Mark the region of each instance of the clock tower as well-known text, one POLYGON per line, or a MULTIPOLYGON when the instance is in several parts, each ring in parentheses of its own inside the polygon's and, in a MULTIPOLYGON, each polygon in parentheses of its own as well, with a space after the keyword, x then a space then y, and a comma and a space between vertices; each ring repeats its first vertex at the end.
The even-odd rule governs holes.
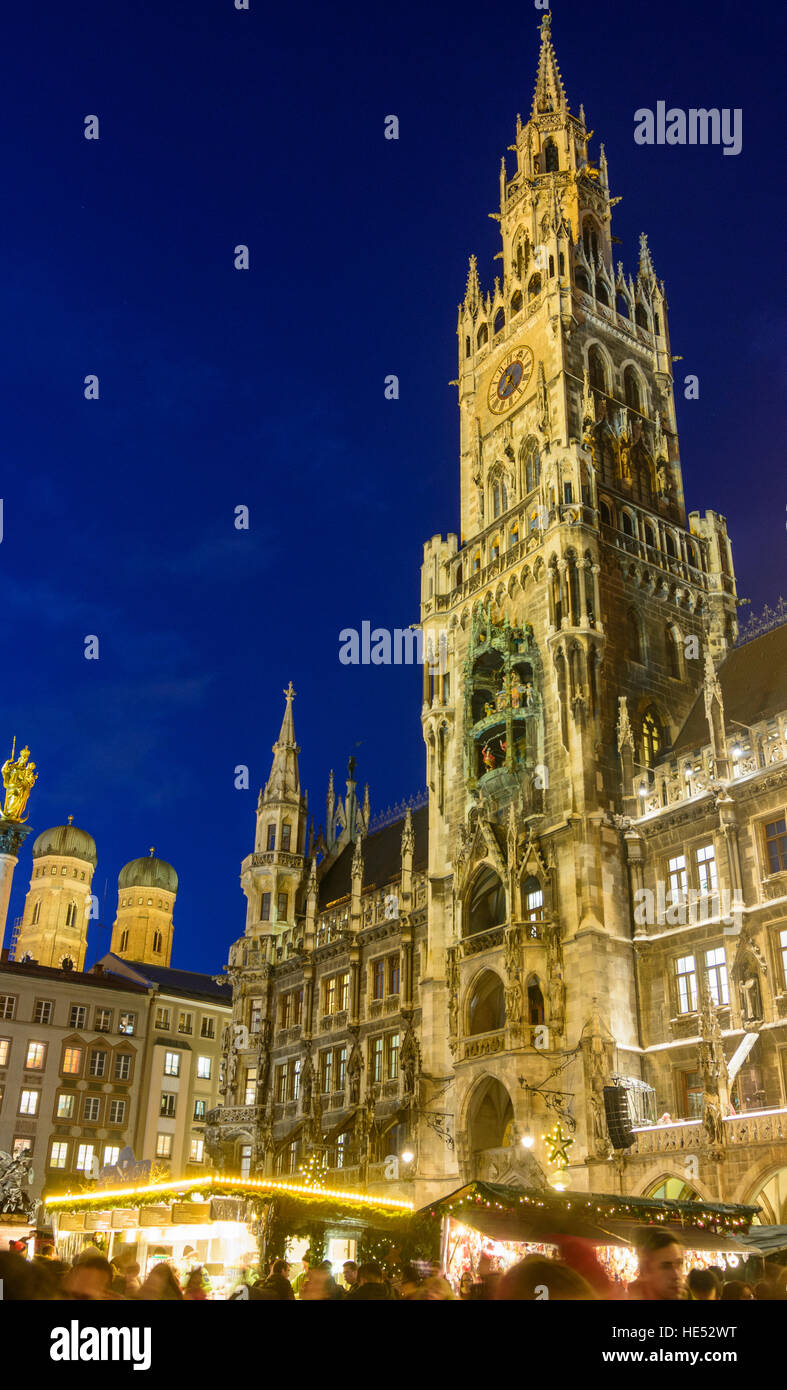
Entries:
POLYGON ((429 938, 421 983, 426 1114, 453 1118, 454 1151, 440 1141, 437 1122, 423 1130, 421 1172, 437 1189, 449 1173, 505 1181, 526 1153, 548 1170, 550 1149, 517 1145, 560 1121, 571 1135, 569 1187, 599 1187, 591 1165, 603 1150, 603 1085, 612 1074, 639 1075, 637 1004, 627 871, 619 817, 630 809, 633 776, 647 788, 654 761, 668 749, 702 686, 705 651, 719 663, 737 636, 735 581, 725 519, 713 512, 685 514, 666 297, 644 233, 632 269, 613 259, 612 194, 604 145, 594 158, 584 112, 570 113, 546 14, 543 19, 533 107, 501 162, 499 181, 500 275, 484 290, 474 255, 457 317, 461 532, 427 541, 422 569, 421 618, 427 654, 422 712, 429 792, 429 938))

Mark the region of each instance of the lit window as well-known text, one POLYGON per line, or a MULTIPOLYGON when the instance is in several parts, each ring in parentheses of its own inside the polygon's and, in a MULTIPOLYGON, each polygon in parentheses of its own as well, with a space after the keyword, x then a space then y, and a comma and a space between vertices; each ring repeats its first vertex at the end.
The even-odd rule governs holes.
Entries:
POLYGON ((349 972, 346 972, 338 977, 337 1008, 339 1012, 343 1012, 348 1009, 349 997, 349 987, 350 977, 349 972))
POLYGON ((170 1010, 167 1008, 159 1007, 156 1014, 155 1023, 155 1028, 164 1031, 169 1031, 170 1027, 170 1010))
POLYGON ((78 1074, 81 1069, 81 1062, 82 1048, 66 1048, 64 1052, 62 1071, 66 1074, 78 1074))
POLYGON ((336 1051, 336 1071, 335 1086, 337 1091, 345 1089, 346 1071, 347 1051, 346 1047, 342 1047, 336 1051))
POLYGON ((25 1069, 43 1069, 46 1052, 46 1043, 30 1041, 28 1045, 25 1063, 25 1069))
POLYGON ((67 1166, 68 1152, 68 1143, 60 1141, 54 1141, 51 1146, 49 1166, 55 1169, 65 1169, 67 1166))
POLYGON ((165 1057, 164 1070, 164 1074, 170 1076, 179 1076, 180 1072, 180 1054, 175 1052, 166 1052, 165 1057))
POLYGON ((156 1150, 156 1155, 158 1158, 167 1159, 171 1158, 173 1143, 173 1136, 169 1134, 160 1133, 157 1135, 156 1150))
POLYGON ((94 1025, 95 1031, 104 1032, 110 1032, 112 1024, 112 1011, 105 1008, 98 1008, 96 1013, 94 1025))
POLYGON ((386 1055, 386 1073, 387 1079, 392 1080, 397 1079, 399 1072, 399 1060, 400 1038, 399 1033, 388 1034, 387 1040, 386 1055))
POLYGON ((91 1077, 103 1078, 106 1071, 107 1053, 102 1051, 95 1051, 90 1055, 89 1068, 89 1073, 91 1077))
POLYGON ((10 1051, 10 1039, 4 1038, 0 1040, 0 1067, 5 1067, 7 1064, 10 1051))
POLYGON ((277 919, 280 921, 286 921, 288 916, 288 894, 285 892, 279 892, 277 895, 277 919))
POLYGON ((211 1039, 215 1038, 215 1020, 211 1017, 203 1017, 201 1023, 201 1037, 207 1039, 211 1039))
POLYGON ((207 1056, 199 1056, 197 1062, 197 1077, 201 1079, 210 1079, 212 1071, 212 1059, 207 1056))
POLYGON ((271 896, 270 892, 264 892, 261 897, 261 919, 265 921, 270 920, 271 902, 271 896))
POLYGON ((688 890, 688 880, 685 855, 679 855, 669 860, 669 878, 671 894, 671 901, 673 905, 683 902, 686 898, 688 890))
POLYGON ((207 1112, 207 1101, 204 1099, 196 1099, 194 1105, 194 1120, 204 1120, 207 1112))
POLYGON ((263 999, 258 997, 255 997, 250 1000, 250 1016, 249 1027, 252 1034, 260 1033, 261 1028, 263 999))
POLYGON ((678 991, 678 1009, 681 1014, 695 1012, 697 1008, 697 984, 695 962, 693 955, 676 959, 676 975, 678 991))
POLYGON ((57 1106, 57 1119, 72 1119, 74 1110, 74 1098, 73 1094, 62 1094, 58 1097, 57 1106))
POLYGON ((706 895, 717 891, 718 883, 714 844, 700 847, 696 850, 696 858, 699 888, 701 893, 706 895))
POLYGON ((120 1150, 119 1146, 107 1145, 103 1151, 103 1167, 111 1167, 116 1165, 118 1161, 120 1150))
POLYGON ((765 848, 768 861, 768 871, 773 874, 787 869, 787 819, 783 818, 765 824, 764 831, 765 848))
POLYGON ((179 1013, 178 1030, 179 1034, 191 1034, 193 1030, 193 1015, 189 1012, 182 1012, 179 1013))
POLYGON ((123 1034, 131 1035, 135 1032, 136 1020, 137 1016, 135 1012, 123 1011, 120 1014, 118 1031, 123 1034))
POLYGON ((267 851, 272 853, 275 849, 276 839, 276 828, 274 824, 269 824, 267 828, 267 851))
POLYGON ((287 1068, 283 1065, 279 1065, 276 1071, 275 1098, 278 1103, 282 1103, 286 1100, 287 1078, 287 1068))
POLYGON ((299 1096, 301 1069, 301 1059, 296 1059, 291 1073, 292 1079, 292 1099, 297 1100, 299 1096))
POLYGON ((383 957, 373 962, 372 967, 372 1000, 380 1000, 384 997, 385 977, 385 961, 383 957))
POLYGON ((0 1018, 7 1019, 13 1019, 15 1015, 16 996, 4 995, 0 995, 0 1018))
POLYGON ((241 1162, 240 1167, 242 1177, 249 1177, 251 1168, 252 1145, 243 1145, 240 1151, 241 1162))
POLYGON ((47 1025, 51 1023, 53 1011, 53 1001, 45 1000, 37 1000, 35 1005, 34 1014, 34 1023, 39 1024, 47 1025))
POLYGON ((192 1138, 190 1142, 190 1152, 189 1157, 191 1162, 203 1162, 204 1150, 204 1140, 201 1138, 192 1138))
POLYGON ((332 1015, 336 1010, 337 986, 337 977, 333 976, 328 979, 325 984, 325 990, 324 1011, 326 1015, 332 1015))
POLYGON ((324 1094, 330 1092, 332 1088, 333 1066, 333 1052, 329 1050, 321 1054, 321 1090, 324 1094))
POLYGON ((22 1090, 20 1097, 19 1113, 23 1115, 28 1115, 33 1116, 37 1114, 40 1094, 39 1090, 22 1090))
POLYGON ((390 957, 388 964, 389 969, 388 984, 388 994, 398 994, 400 990, 400 958, 398 954, 390 957))
POLYGON ((709 993, 714 1006, 725 1005, 729 1003, 728 980, 726 958, 726 954, 723 947, 706 951, 705 958, 709 993))
POLYGON ((100 1113, 100 1097, 89 1096, 85 1098, 83 1105, 83 1121, 90 1123, 94 1123, 98 1121, 100 1113))
POLYGON ((252 1106, 256 1104, 257 1081, 258 1073, 256 1067, 252 1066, 246 1068, 246 1076, 244 1092, 244 1104, 248 1106, 252 1106))
POLYGON ((338 1135, 336 1146, 336 1168, 342 1168, 345 1166, 348 1144, 348 1136, 346 1132, 338 1135))
POLYGON ((126 1099, 112 1099, 109 1105, 109 1117, 108 1121, 110 1125, 117 1126, 124 1124, 126 1111, 126 1099))
POLYGON ((370 1043, 370 1065, 371 1079, 373 1083, 381 1082, 383 1078, 383 1045, 384 1041, 382 1035, 372 1039, 370 1043))
POLYGON ((13 1142, 12 1155, 14 1159, 27 1155, 32 1154, 34 1141, 29 1138, 25 1137, 23 1138, 14 1138, 13 1142))
POLYGON ((132 1058, 130 1053, 121 1053, 116 1056, 114 1066, 114 1079, 117 1081, 125 1081, 130 1078, 131 1070, 131 1062, 132 1058))
POLYGON ((80 1144, 78 1148, 76 1166, 76 1171, 91 1175, 96 1166, 95 1149, 94 1145, 90 1144, 80 1144))
POLYGON ((176 1113, 176 1097, 175 1093, 162 1092, 161 1096, 160 1105, 160 1116, 170 1118, 174 1118, 176 1113))
POLYGON ((86 1021, 86 1007, 79 1005, 72 1005, 70 1010, 69 1019, 69 1027, 75 1029, 84 1029, 86 1021))
POLYGON ((282 826, 281 848, 283 852, 289 852, 291 840, 291 828, 290 824, 285 822, 282 826))

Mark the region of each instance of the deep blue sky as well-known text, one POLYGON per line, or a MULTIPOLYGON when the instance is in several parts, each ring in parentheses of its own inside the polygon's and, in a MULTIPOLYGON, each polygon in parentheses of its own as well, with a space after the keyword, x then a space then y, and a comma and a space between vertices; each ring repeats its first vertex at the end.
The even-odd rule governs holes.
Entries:
MULTIPOLYGON (((355 753, 375 811, 424 784, 418 671, 339 666, 338 631, 348 625, 404 626, 417 619, 422 540, 458 526, 456 318, 469 252, 477 252, 485 286, 494 278, 499 160, 532 103, 540 14, 531 4, 495 7, 458 0, 420 5, 278 6, 253 0, 247 14, 227 0, 40 0, 6 9, 3 38, 3 201, 0 307, 4 427, 0 492, 6 506, 0 577, 4 630, 0 741, 28 740, 41 775, 29 808, 37 831, 73 815, 98 842, 97 890, 112 924, 120 866, 153 844, 180 872, 173 964, 217 971, 244 923, 238 864, 252 846, 257 788, 266 780, 288 679, 294 679, 302 777, 321 820, 328 772, 355 753), (249 243, 251 271, 234 271, 232 249, 249 243), (251 532, 233 530, 233 508, 251 507, 251 532), (401 400, 384 401, 383 377, 400 375, 401 400), (83 377, 100 375, 100 401, 83 400, 83 377), (83 140, 85 115, 99 114, 101 141, 83 140), (234 790, 233 768, 249 764, 252 790, 234 790), (84 661, 85 634, 100 635, 100 661, 84 661), (402 122, 398 144, 382 139, 389 112, 402 122)), ((785 321, 783 258, 782 9, 705 0, 672 7, 568 2, 553 5, 553 34, 571 109, 581 104, 609 159, 620 258, 635 271, 638 234, 645 229, 668 295, 673 350, 700 379, 700 401, 677 400, 687 505, 728 515, 741 591, 757 608, 784 589, 783 393, 785 321), (678 106, 743 107, 743 152, 635 146, 633 111, 661 99, 678 106)), ((30 840, 19 861, 10 917, 20 913, 30 876, 30 840)), ((94 927, 89 961, 109 943, 94 927)))

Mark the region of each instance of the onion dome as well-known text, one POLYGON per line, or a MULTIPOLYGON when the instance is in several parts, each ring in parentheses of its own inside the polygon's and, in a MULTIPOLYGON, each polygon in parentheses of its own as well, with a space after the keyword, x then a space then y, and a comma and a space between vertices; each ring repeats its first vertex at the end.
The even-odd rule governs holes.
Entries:
POLYGON ((95 867, 97 860, 97 850, 95 842, 91 835, 73 824, 73 817, 69 815, 67 824, 45 830, 36 837, 32 849, 32 857, 36 859, 48 855, 58 855, 82 860, 95 867))
POLYGON ((152 847, 148 857, 137 858, 124 866, 119 875, 118 886, 120 891, 139 887, 160 889, 175 894, 178 887, 178 875, 173 866, 166 861, 155 856, 152 847))

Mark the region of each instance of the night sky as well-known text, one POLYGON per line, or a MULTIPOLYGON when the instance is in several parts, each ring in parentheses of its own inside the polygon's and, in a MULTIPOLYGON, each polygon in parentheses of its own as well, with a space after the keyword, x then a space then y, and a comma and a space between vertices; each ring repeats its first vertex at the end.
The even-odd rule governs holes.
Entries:
MULTIPOLYGON (((103 930, 92 924, 88 963, 108 948, 120 867, 153 845, 180 873, 173 964, 217 972, 244 923, 239 862, 253 847, 255 796, 267 777, 290 678, 303 782, 321 822, 330 767, 340 786, 351 753, 376 811, 424 787, 418 670, 340 666, 338 631, 352 625, 403 627, 417 620, 422 541, 458 527, 456 307, 464 292, 468 254, 476 252, 485 289, 496 273, 499 160, 531 109, 541 13, 530 4, 276 5, 256 0, 242 13, 228 0, 41 0, 6 8, 3 37, 3 203, 0 296, 4 437, 0 478, 5 530, 0 550, 3 638, 0 742, 28 741, 41 776, 28 805, 36 832, 74 816, 99 845, 94 890, 105 902, 103 930), (234 790, 235 765, 250 766, 251 790, 234 790), (234 270, 233 249, 248 243, 251 270, 234 270), (100 636, 100 660, 84 660, 85 635, 100 636), (400 117, 399 142, 382 138, 387 114, 400 117), (386 374, 399 374, 400 400, 384 400, 386 374), (250 531, 234 530, 235 506, 250 507, 250 531), (99 376, 100 400, 84 400, 84 376, 99 376), (84 118, 99 115, 100 140, 84 140, 84 118)), ((553 35, 570 105, 607 146, 618 257, 636 273, 639 232, 647 231, 657 273, 666 283, 676 372, 700 376, 700 400, 677 402, 687 506, 728 516, 740 591, 757 610, 784 591, 785 493, 783 484, 784 270, 783 12, 756 4, 590 5, 574 1, 553 5, 553 35), (731 158, 715 147, 638 147, 633 138, 635 109, 668 105, 743 108, 743 153, 731 158)), ((32 837, 20 854, 9 920, 23 911, 32 837)))

